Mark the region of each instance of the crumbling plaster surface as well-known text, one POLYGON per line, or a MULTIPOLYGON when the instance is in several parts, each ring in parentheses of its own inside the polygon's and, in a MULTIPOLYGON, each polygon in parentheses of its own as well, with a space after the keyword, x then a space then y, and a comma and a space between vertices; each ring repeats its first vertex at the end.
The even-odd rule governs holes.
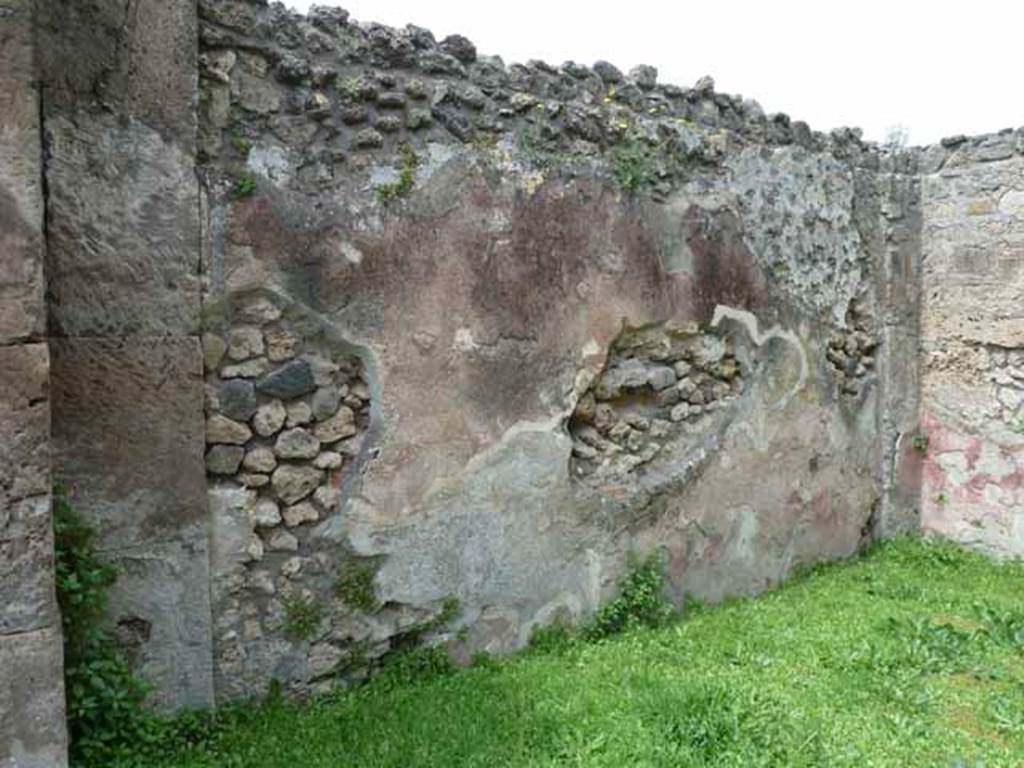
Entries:
POLYGON ((9 607, 0 618, 0 657, 18 659, 19 675, 0 679, 17 701, 44 685, 29 707, 0 711, 0 756, 21 765, 60 764, 63 748, 58 633, 49 569, 50 456, 81 510, 100 525, 103 550, 123 566, 110 619, 166 710, 261 693, 274 678, 301 692, 362 676, 383 656, 415 641, 442 642, 456 656, 522 647, 536 625, 584 618, 608 597, 633 556, 659 555, 676 601, 754 592, 781 580, 796 564, 849 555, 869 539, 925 528, 998 553, 1019 555, 1020 393, 1018 244, 1024 197, 1022 133, 1007 132, 905 151, 865 144, 851 129, 825 135, 698 81, 691 89, 660 84, 652 67, 506 65, 457 35, 438 41, 426 30, 354 22, 343 9, 316 9, 306 18, 256 0, 38 2, 34 21, 25 2, 3 0, 0 160, 0 346, 0 427, 17 473, 1 482, 0 567, 22 574, 3 586, 9 607), (295 634, 294 606, 316 619, 295 634))
MULTIPOLYGON (((526 166, 508 141, 483 149, 444 142, 415 144, 422 159, 411 194, 388 204, 373 195, 390 153, 359 152, 349 162, 362 169, 320 187, 306 182, 277 138, 248 130, 242 110, 222 136, 224 165, 208 164, 207 303, 219 323, 221 306, 262 287, 316 315, 324 327, 366 352, 379 427, 364 435, 363 457, 337 511, 314 525, 308 557, 325 541, 375 565, 374 587, 382 605, 431 611, 454 595, 462 608, 457 620, 434 633, 457 653, 512 650, 526 642, 533 627, 560 618, 580 621, 608 595, 632 556, 661 552, 678 599, 687 594, 710 599, 763 589, 799 563, 851 554, 870 534, 878 496, 873 316, 872 256, 857 226, 855 171, 841 158, 797 146, 738 146, 707 171, 694 172, 659 200, 625 193, 608 179, 588 174, 575 180, 526 166), (659 454, 597 482, 577 480, 571 472, 574 442, 568 425, 580 398, 608 364, 609 349, 625 331, 670 324, 735 346, 744 370, 744 391, 673 425, 659 454), (235 135, 247 135, 247 170, 259 181, 257 193, 238 199, 229 192, 235 135), (869 323, 854 327, 858 311, 869 323)), ((296 686, 325 642, 341 649, 369 633, 378 655, 403 634, 397 612, 390 623, 347 611, 326 595, 336 614, 305 647, 277 642, 276 663, 266 656, 272 624, 248 648, 264 667, 292 671, 296 686)), ((277 575, 277 590, 302 589, 304 565, 297 576, 277 575)), ((236 656, 244 622, 224 632, 236 656)))
POLYGON ((964 141, 949 146, 941 166, 922 179, 923 231, 922 431, 928 438, 921 496, 923 528, 1004 556, 1024 555, 1024 516, 1020 491, 1024 443, 1024 372, 1021 348, 1024 343, 1024 324, 1020 310, 1024 289, 1021 256, 1024 252, 1024 161, 1019 156, 1020 138, 1011 132, 982 141, 964 141))

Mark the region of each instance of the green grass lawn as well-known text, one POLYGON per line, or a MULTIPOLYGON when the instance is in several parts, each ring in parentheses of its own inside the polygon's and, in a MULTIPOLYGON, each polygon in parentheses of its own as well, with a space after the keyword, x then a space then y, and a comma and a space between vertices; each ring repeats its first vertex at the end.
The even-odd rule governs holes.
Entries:
POLYGON ((166 745, 159 760, 111 764, 192 767, 338 768, 344 766, 609 766, 1024 766, 1024 564, 1000 564, 946 544, 904 540, 880 545, 862 559, 819 568, 768 594, 717 606, 689 608, 684 617, 658 629, 634 628, 604 640, 549 642, 510 659, 484 660, 469 669, 413 672, 410 662, 368 683, 303 705, 279 700, 228 710, 202 742, 191 746, 166 745))

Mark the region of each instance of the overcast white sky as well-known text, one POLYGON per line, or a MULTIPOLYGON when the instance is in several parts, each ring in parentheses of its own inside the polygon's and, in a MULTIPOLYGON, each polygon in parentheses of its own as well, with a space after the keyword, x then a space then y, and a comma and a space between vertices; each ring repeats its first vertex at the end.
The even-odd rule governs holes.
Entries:
POLYGON ((820 131, 844 125, 863 127, 866 137, 881 140, 890 126, 906 126, 913 144, 931 143, 946 135, 990 132, 1024 125, 1024 4, 1017 0, 974 0, 970 2, 887 0, 816 0, 706 0, 702 2, 635 0, 610 3, 557 0, 512 0, 477 2, 390 0, 285 0, 286 4, 304 12, 312 5, 342 5, 359 21, 375 21, 399 27, 411 22, 430 29, 439 40, 454 32, 470 37, 482 54, 499 54, 507 64, 537 58, 557 65, 568 59, 587 64, 605 58, 625 71, 639 62, 657 66, 660 81, 689 86, 705 73, 714 76, 718 90, 757 99, 767 112, 782 111, 820 131))

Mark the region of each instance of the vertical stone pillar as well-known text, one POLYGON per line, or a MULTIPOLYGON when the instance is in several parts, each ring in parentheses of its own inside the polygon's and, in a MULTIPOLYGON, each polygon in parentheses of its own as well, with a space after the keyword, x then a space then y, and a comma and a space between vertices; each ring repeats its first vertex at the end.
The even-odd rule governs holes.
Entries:
POLYGON ((66 735, 64 723, 63 659, 59 616, 54 589, 50 446, 49 357, 45 341, 43 197, 38 85, 34 61, 32 0, 0 0, 0 767, 9 768, 52 768, 66 764, 66 735))
POLYGON ((920 184, 913 156, 907 152, 889 159, 895 166, 878 173, 880 238, 873 268, 880 307, 879 393, 878 429, 881 495, 873 533, 880 538, 918 532, 920 528, 920 491, 921 465, 919 421, 919 383, 918 357, 921 298, 921 225, 920 184))
POLYGON ((199 197, 195 166, 197 77, 195 0, 103 0, 87 3, 40 0, 44 82, 44 126, 47 145, 47 275, 53 374, 53 431, 56 477, 71 488, 77 508, 98 525, 103 550, 122 570, 112 597, 112 622, 143 676, 155 685, 154 704, 165 709, 213 704, 203 425, 202 359, 199 341, 199 197))

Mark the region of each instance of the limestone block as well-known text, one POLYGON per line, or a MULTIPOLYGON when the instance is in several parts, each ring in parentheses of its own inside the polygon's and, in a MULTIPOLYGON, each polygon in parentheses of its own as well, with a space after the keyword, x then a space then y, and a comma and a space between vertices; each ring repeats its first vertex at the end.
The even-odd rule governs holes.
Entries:
POLYGON ((182 63, 196 61, 198 37, 195 3, 146 0, 128 4, 115 0, 99 0, 87 3, 67 3, 54 0, 38 2, 41 62, 51 110, 64 110, 98 97, 106 104, 155 128, 168 138, 188 147, 194 145, 196 126, 194 100, 197 84, 196 68, 182 63))
POLYGON ((0 636, 0 765, 18 768, 59 768, 66 765, 66 744, 63 672, 63 651, 59 629, 48 628, 9 636, 0 636))
POLYGON ((163 339, 73 339, 53 339, 53 433, 56 478, 75 488, 77 508, 100 529, 104 548, 116 548, 152 541, 170 541, 206 516, 202 360, 200 345, 195 338, 163 339))
POLYGON ((49 193, 48 220, 47 290, 52 296, 50 308, 51 333, 67 336, 149 334, 188 334, 198 328, 198 188, 191 156, 150 128, 104 113, 77 114, 73 120, 53 115, 45 125, 52 156, 46 168, 49 193))
POLYGON ((210 605, 210 554, 208 550, 205 522, 199 522, 180 532, 176 541, 150 542, 107 553, 119 570, 119 577, 111 596, 110 617, 132 661, 145 679, 153 684, 152 704, 162 711, 213 705, 211 612, 210 605))
POLYGON ((16 339, 39 338, 45 331, 42 222, 43 209, 38 96, 33 61, 31 12, 33 4, 24 0, 16 0, 4 7, 6 14, 0 27, 0 344, 16 339))

